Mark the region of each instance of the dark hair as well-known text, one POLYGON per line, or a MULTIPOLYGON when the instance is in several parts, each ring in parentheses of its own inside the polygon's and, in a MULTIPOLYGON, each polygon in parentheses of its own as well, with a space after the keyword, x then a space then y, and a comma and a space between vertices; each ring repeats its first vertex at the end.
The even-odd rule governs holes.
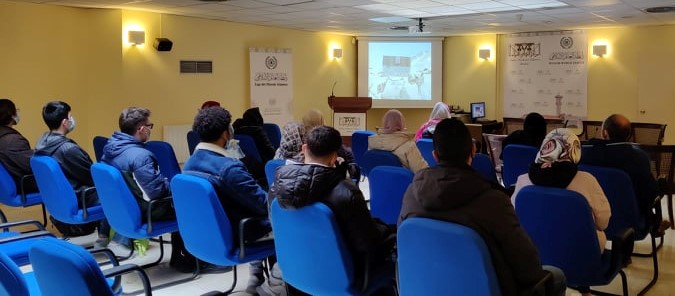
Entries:
POLYGON ((531 112, 525 117, 523 125, 523 130, 539 138, 544 139, 547 133, 547 124, 545 118, 540 114, 535 112, 531 112))
POLYGON ((13 116, 15 116, 17 111, 16 112, 16 107, 15 105, 11 100, 7 99, 0 99, 0 125, 5 126, 10 124, 13 120, 13 116))
POLYGON ((457 165, 465 163, 472 152, 472 139, 468 129, 464 123, 454 118, 446 119, 437 124, 433 136, 434 149, 440 161, 448 163, 453 165, 457 165))
POLYGON ((42 116, 44 121, 50 130, 58 129, 64 119, 68 119, 71 108, 67 103, 60 101, 53 101, 48 103, 43 107, 42 112, 42 116))
POLYGON ((131 135, 134 135, 139 127, 147 122, 149 117, 151 113, 148 109, 140 107, 130 107, 123 110, 119 118, 119 127, 121 132, 131 135))
POLYGON ((225 109, 221 107, 208 107, 199 111, 195 117, 192 128, 193 131, 198 134, 200 141, 207 142, 214 142, 221 136, 224 131, 228 131, 231 120, 231 114, 225 109))
POLYGON ((333 128, 328 126, 321 125, 314 128, 308 133, 307 140, 307 146, 312 156, 323 157, 338 151, 342 145, 342 139, 340 134, 337 130, 333 128))
POLYGON ((631 135, 631 126, 630 122, 623 115, 617 114, 611 114, 603 123, 603 129, 608 133, 609 140, 616 141, 628 141, 631 135))

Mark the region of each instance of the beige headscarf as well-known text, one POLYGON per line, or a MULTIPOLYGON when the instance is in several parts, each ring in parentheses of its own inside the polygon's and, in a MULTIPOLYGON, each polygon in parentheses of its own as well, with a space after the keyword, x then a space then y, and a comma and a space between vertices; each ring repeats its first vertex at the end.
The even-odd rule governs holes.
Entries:
POLYGON ((311 108, 302 118, 302 120, 305 127, 306 132, 308 132, 313 128, 320 125, 323 125, 324 123, 323 113, 319 110, 314 108, 311 108))
POLYGON ((385 134, 392 133, 405 130, 406 126, 405 125, 405 120, 402 113, 395 109, 390 109, 384 114, 382 122, 382 126, 379 130, 379 132, 385 134))

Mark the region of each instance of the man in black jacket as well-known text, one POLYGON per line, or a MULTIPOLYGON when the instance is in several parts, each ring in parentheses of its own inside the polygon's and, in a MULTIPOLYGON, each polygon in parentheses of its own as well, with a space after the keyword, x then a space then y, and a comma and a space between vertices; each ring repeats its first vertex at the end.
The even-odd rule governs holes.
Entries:
MULTIPOLYGON (((537 249, 519 223, 509 197, 486 180, 470 166, 476 149, 472 142, 469 131, 463 123, 455 119, 444 119, 437 125, 433 136, 434 148, 433 154, 439 165, 419 171, 405 193, 399 223, 410 217, 423 217, 453 222, 467 226, 479 233, 488 247, 500 286, 503 295, 518 295, 531 288, 547 274, 542 268, 537 249)), ((565 280, 562 271, 553 267, 547 268, 553 276, 552 294, 565 295, 565 280)))
POLYGON ((12 101, 8 99, 0 99, 0 161, 13 179, 16 185, 16 191, 19 195, 23 189, 23 193, 33 193, 39 191, 33 177, 23 178, 23 186, 22 181, 23 176, 32 175, 32 170, 30 166, 30 159, 33 155, 33 151, 30 147, 29 142, 16 130, 12 127, 19 123, 19 115, 18 110, 12 101))

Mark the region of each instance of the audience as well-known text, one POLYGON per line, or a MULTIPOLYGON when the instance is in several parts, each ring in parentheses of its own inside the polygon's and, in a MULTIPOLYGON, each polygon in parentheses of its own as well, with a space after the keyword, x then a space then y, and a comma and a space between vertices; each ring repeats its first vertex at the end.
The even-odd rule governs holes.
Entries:
POLYGON ((289 162, 304 163, 304 155, 302 151, 302 146, 305 142, 306 132, 304 125, 298 122, 291 121, 284 125, 282 132, 282 137, 280 142, 280 146, 275 153, 275 159, 282 159, 289 162))
MULTIPOLYGON (((358 181, 360 178, 360 167, 355 163, 355 159, 353 154, 351 150, 343 145, 342 144, 338 152, 338 156, 340 160, 340 164, 348 166, 348 172, 352 180, 358 181)), ((324 125, 324 120, 323 115, 320 110, 314 109, 310 109, 302 118, 306 133, 309 132, 315 127, 324 125)))
POLYGON ((512 198, 512 204, 514 205, 519 191, 525 186, 534 185, 567 189, 579 193, 587 199, 592 211, 601 252, 605 250, 606 237, 604 231, 608 226, 611 213, 609 203, 602 189, 597 181, 591 174, 578 170, 578 164, 582 154, 579 140, 577 136, 569 130, 564 128, 559 128, 550 132, 545 138, 534 163, 530 166, 528 174, 519 175, 512 198))
MULTIPOLYGON (((71 107, 67 103, 60 101, 48 102, 43 108, 42 113, 43 120, 49 129, 37 142, 35 155, 44 155, 53 157, 59 164, 62 169, 65 176, 73 188, 78 198, 84 194, 84 207, 90 207, 99 203, 98 196, 96 190, 87 190, 95 186, 90 172, 90 168, 93 162, 88 154, 74 141, 65 136, 74 130, 76 124, 71 112, 71 107)), ((95 242, 98 247, 107 247, 110 228, 105 220, 102 220, 98 228, 98 233, 99 239, 95 242)), ((78 208, 83 208, 82 203, 78 202, 78 208)))
POLYGON ((370 136, 368 139, 368 149, 374 149, 390 151, 398 157, 403 166, 415 172, 428 167, 428 165, 422 156, 416 145, 414 139, 404 132, 406 128, 405 124, 405 120, 401 112, 392 108, 383 115, 382 128, 379 129, 377 135, 370 136))
MULTIPOLYGON (((547 134, 547 124, 543 116, 536 112, 532 112, 527 115, 524 121, 523 129, 514 131, 505 138, 502 143, 502 152, 507 145, 514 144, 525 145, 539 148, 547 134)), ((499 157, 503 159, 503 152, 499 157)))
MULTIPOLYGON (((241 220, 251 217, 267 217, 267 193, 256 182, 243 163, 236 159, 229 157, 225 148, 233 135, 230 131, 231 114, 221 107, 211 107, 200 110, 195 117, 192 129, 198 134, 201 142, 197 145, 193 154, 186 162, 183 169, 186 174, 192 173, 207 177, 217 193, 221 204, 233 226, 233 234, 236 239, 240 236, 238 226, 241 220)), ((254 241, 271 232, 270 222, 266 219, 247 223, 245 241, 254 241)), ((250 263, 250 278, 246 292, 256 294, 256 287, 260 286, 264 281, 262 264, 261 260, 250 263)))
POLYGON ((442 120, 447 118, 451 118, 451 112, 449 108, 446 104, 441 102, 437 102, 434 106, 432 110, 428 121, 421 125, 417 132, 415 136, 415 142, 422 138, 432 138, 436 125, 442 120))
POLYGON ((16 184, 16 191, 18 194, 39 192, 35 180, 32 176, 32 170, 30 166, 30 159, 33 155, 33 151, 30 147, 28 140, 21 135, 18 131, 12 128, 20 122, 19 110, 11 100, 7 99, 0 99, 0 162, 8 172, 16 184), (23 177, 30 175, 30 177, 23 177))
POLYGON ((262 159, 263 164, 274 158, 275 151, 274 147, 270 141, 263 127, 264 120, 258 107, 247 109, 241 118, 236 120, 232 125, 236 134, 248 135, 252 137, 255 143, 257 149, 262 159))
POLYGON ((565 295, 565 276, 559 269, 549 266, 542 268, 537 250, 520 224, 506 194, 495 188, 480 176, 470 165, 476 152, 467 127, 461 122, 455 119, 444 119, 436 127, 433 138, 434 146, 433 154, 439 165, 418 172, 404 195, 399 224, 409 217, 425 217, 458 223, 470 227, 480 234, 489 249, 503 295, 517 295, 532 287, 545 276, 547 271, 553 274, 553 295, 565 295))

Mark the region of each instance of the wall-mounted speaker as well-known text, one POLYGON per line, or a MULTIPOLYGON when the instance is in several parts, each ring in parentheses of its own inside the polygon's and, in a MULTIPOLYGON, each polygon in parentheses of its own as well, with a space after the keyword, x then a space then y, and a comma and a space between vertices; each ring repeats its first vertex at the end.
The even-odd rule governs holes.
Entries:
POLYGON ((156 38, 153 44, 154 48, 158 51, 171 51, 173 43, 172 41, 167 38, 156 38))

